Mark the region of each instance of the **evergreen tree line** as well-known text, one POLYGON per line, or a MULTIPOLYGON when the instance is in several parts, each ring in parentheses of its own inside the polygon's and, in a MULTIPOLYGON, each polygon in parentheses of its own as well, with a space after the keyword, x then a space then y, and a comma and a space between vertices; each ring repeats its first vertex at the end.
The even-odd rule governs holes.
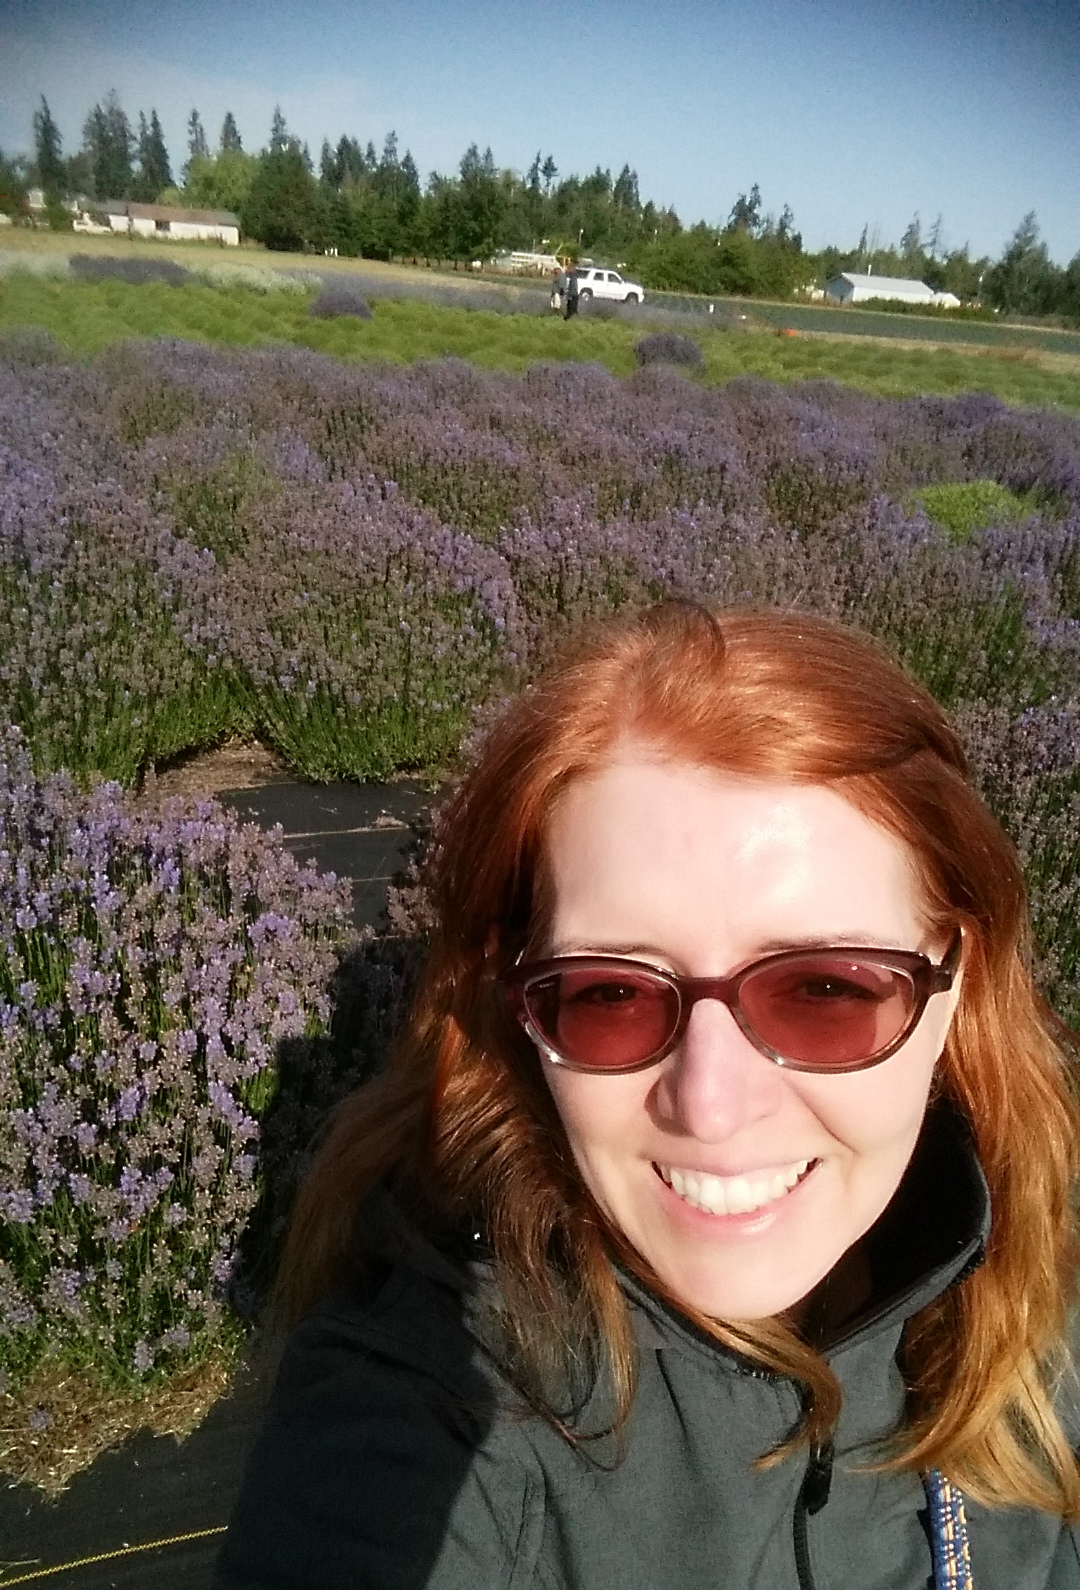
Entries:
POLYGON ((290 133, 280 108, 276 108, 265 148, 246 152, 233 114, 227 111, 214 148, 195 108, 187 124, 187 158, 175 184, 158 114, 139 112, 135 128, 112 91, 87 115, 79 152, 64 158, 60 134, 44 97, 34 119, 34 159, 0 161, 0 207, 12 214, 25 207, 26 186, 43 187, 53 224, 64 224, 63 195, 162 202, 235 212, 246 235, 274 249, 463 262, 488 259, 500 250, 525 249, 616 262, 652 289, 697 293, 784 297, 846 269, 922 279, 932 287, 1009 313, 1080 318, 1080 252, 1064 270, 1051 261, 1033 213, 1026 215, 998 260, 970 257, 967 247, 947 249, 940 215, 926 232, 916 214, 897 246, 885 245, 865 227, 856 248, 807 254, 790 208, 767 214, 758 185, 739 195, 725 223, 683 226, 676 212, 640 198, 637 174, 627 163, 616 177, 599 166, 588 176, 560 175, 552 155, 539 150, 525 174, 496 166, 491 149, 469 145, 454 176, 431 172, 424 184, 410 151, 400 152, 396 133, 388 132, 380 151, 348 135, 322 145, 317 170, 307 146, 290 133))

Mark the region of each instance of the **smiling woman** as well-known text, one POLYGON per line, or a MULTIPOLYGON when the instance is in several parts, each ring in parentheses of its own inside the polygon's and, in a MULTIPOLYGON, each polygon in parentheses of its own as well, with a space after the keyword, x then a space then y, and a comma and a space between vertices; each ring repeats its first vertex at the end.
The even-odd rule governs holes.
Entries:
POLYGON ((629 1013, 660 1001, 644 986, 548 972, 561 989, 552 1002, 548 1081, 577 1165, 598 1206, 675 1296, 706 1316, 748 1321, 805 1309, 814 1289, 873 1224, 891 1199, 912 1154, 959 989, 942 989, 891 1057, 887 1039, 903 1036, 918 1008, 910 973, 874 961, 872 945, 910 952, 934 941, 903 844, 828 788, 732 775, 660 759, 648 746, 628 746, 601 773, 570 786, 550 818, 546 854, 554 905, 545 948, 573 967, 581 954, 626 954, 703 978, 718 968, 751 967, 745 990, 771 976, 778 984, 729 1008, 719 999, 703 998, 690 1009, 675 1052, 663 1063, 615 1076, 595 1058, 598 1026, 625 1042, 629 1013), (895 1005, 900 1029, 877 1032, 895 1005), (767 945, 783 945, 780 955, 758 959, 767 945), (593 1017, 582 1034, 581 1001, 593 1017), (852 1044, 860 1069, 849 1075, 852 1044))
POLYGON ((958 739, 939 708, 869 641, 823 621, 771 612, 722 614, 675 603, 609 628, 508 708, 444 817, 432 878, 438 925, 413 1017, 389 1071, 342 1106, 299 1203, 283 1271, 281 1303, 296 1326, 221 1562, 221 1585, 635 1588, 912 1590, 974 1582, 982 1590, 1080 1588, 1078 1409, 1067 1320, 1075 1300, 1077 1123, 1060 1029, 1030 983, 1023 884, 1012 847, 971 789, 958 739))

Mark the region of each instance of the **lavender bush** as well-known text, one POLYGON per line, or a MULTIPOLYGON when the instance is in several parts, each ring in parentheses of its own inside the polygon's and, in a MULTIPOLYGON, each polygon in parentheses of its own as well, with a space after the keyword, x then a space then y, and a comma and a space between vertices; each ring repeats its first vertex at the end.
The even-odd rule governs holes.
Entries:
POLYGON ((162 282, 168 285, 179 286, 193 279, 193 273, 178 263, 169 259, 154 260, 142 258, 127 259, 110 256, 97 256, 74 254, 68 260, 70 273, 78 279, 88 281, 119 280, 135 285, 142 285, 151 282, 162 282))
POLYGON ((348 316, 364 319, 372 319, 371 309, 360 293, 347 283, 332 283, 327 284, 317 295, 310 305, 309 314, 316 318, 327 319, 348 316))
POLYGON ((634 345, 635 359, 640 366, 663 364, 682 365, 699 370, 704 364, 704 357, 699 346, 687 336, 671 332, 657 332, 640 338, 634 345))
POLYGON ((344 886, 301 869, 276 841, 238 823, 212 802, 137 804, 113 784, 81 795, 66 775, 35 779, 20 732, 0 733, 0 1370, 15 1387, 46 1357, 95 1368, 117 1383, 135 1386, 204 1355, 232 1329, 226 1299, 244 1227, 260 1193, 259 1124, 275 1098, 281 1045, 322 1031, 329 1017, 328 985, 349 910, 344 886))

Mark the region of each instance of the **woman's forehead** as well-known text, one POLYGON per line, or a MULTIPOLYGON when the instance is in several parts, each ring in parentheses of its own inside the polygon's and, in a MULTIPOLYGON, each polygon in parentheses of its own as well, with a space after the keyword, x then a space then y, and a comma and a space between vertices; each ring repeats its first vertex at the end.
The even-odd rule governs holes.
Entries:
POLYGON ((650 756, 624 755, 564 790, 550 817, 544 848, 544 870, 553 932, 587 936, 621 930, 691 937, 696 923, 738 940, 825 936, 907 946, 923 929, 925 915, 913 860, 905 844, 827 786, 750 778, 650 756))

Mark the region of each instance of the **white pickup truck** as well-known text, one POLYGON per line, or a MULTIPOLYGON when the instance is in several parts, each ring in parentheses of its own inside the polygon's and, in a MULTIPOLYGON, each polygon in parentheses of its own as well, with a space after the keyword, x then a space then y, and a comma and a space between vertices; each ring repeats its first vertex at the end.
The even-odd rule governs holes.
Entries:
POLYGON ((579 300, 587 300, 591 298, 613 300, 630 304, 636 304, 644 300, 644 288, 639 284, 626 280, 616 271, 606 267, 576 266, 573 272, 577 280, 579 300))

